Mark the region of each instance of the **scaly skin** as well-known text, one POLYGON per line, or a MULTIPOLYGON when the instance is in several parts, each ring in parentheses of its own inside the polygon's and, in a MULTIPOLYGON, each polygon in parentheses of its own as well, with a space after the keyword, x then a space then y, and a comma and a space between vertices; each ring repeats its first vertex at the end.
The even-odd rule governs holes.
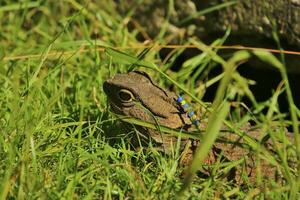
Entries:
MULTIPOLYGON (((124 74, 118 74, 105 82, 103 87, 113 111, 118 114, 135 118, 148 122, 155 123, 175 129, 182 129, 188 130, 193 126, 190 120, 186 115, 176 101, 177 96, 173 93, 157 86, 146 73, 137 71, 124 74)), ((218 159, 232 161, 244 160, 227 173, 227 177, 241 183, 242 181, 242 175, 248 177, 253 182, 257 176, 258 168, 257 161, 260 160, 260 172, 263 177, 270 178, 274 180, 278 178, 282 177, 276 166, 269 164, 266 160, 260 159, 254 154, 259 153, 250 149, 242 137, 234 134, 224 127, 223 131, 220 132, 219 137, 205 161, 205 164, 210 165, 215 163, 218 159)), ((137 130, 141 133, 139 138, 133 138, 132 143, 135 146, 139 144, 138 139, 142 140, 142 145, 147 145, 150 139, 159 147, 166 152, 170 152, 171 148, 176 142, 177 138, 168 134, 164 134, 157 130, 143 127, 137 127, 137 130)), ((191 159, 196 146, 201 145, 201 141, 182 140, 182 149, 186 147, 182 154, 181 161, 183 165, 187 164, 191 159)), ((257 141, 261 140, 262 129, 253 129, 247 124, 239 129, 257 141)), ((262 144, 271 152, 275 151, 272 143, 270 138, 262 144)), ((276 145, 280 148, 285 148, 283 144, 276 142, 276 145)), ((202 123, 200 129, 205 129, 206 124, 202 123)), ((280 131, 274 128, 275 133, 280 131)), ((209 175, 209 170, 204 172, 209 175)), ((291 136, 288 136, 289 140, 291 140, 291 136)))

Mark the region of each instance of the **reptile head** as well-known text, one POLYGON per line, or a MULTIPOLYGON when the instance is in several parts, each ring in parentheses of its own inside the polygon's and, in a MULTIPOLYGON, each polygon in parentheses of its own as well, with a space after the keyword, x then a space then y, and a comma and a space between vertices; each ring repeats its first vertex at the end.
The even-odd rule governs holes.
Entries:
MULTIPOLYGON (((157 86, 146 73, 137 71, 124 74, 118 74, 105 82, 103 87, 113 111, 118 114, 136 118, 145 121, 160 124, 172 128, 180 128, 187 124, 191 124, 186 115, 181 112, 176 102, 176 96, 172 93, 157 86)), ((239 161, 244 160, 242 167, 236 166, 228 175, 229 180, 233 178, 239 182, 243 179, 239 177, 244 177, 244 173, 251 178, 255 178, 256 171, 254 169, 256 166, 254 154, 250 149, 244 148, 247 144, 242 137, 233 133, 228 129, 219 133, 219 140, 215 142, 212 149, 204 162, 208 164, 216 162, 220 158, 231 161, 239 161)), ((172 145, 177 139, 168 134, 161 133, 157 130, 150 129, 143 127, 137 127, 142 137, 132 137, 133 146, 139 144, 137 139, 141 139, 142 143, 151 139, 158 145, 159 149, 169 153, 172 145)), ((260 173, 262 173, 267 177, 277 177, 276 169, 263 160, 260 160, 260 173)), ((258 129, 251 130, 251 126, 247 125, 240 129, 247 135, 257 139, 261 137, 262 130, 258 129)), ((269 140, 263 143, 272 151, 272 140, 269 140)), ((189 140, 185 140, 181 143, 183 147, 189 140)), ((205 123, 201 122, 201 126, 205 127, 205 123)), ((199 142, 194 145, 202 144, 199 142)))
MULTIPOLYGON (((135 118, 145 121, 160 124, 172 128, 178 128, 183 127, 186 123, 187 119, 185 115, 183 115, 176 103, 176 95, 157 86, 145 72, 134 71, 124 74, 118 74, 104 82, 103 89, 107 96, 113 112, 118 114, 135 118)), ((162 137, 158 131, 148 129, 139 126, 138 130, 148 138, 152 138, 156 143, 165 143, 167 139, 167 136, 162 137)))

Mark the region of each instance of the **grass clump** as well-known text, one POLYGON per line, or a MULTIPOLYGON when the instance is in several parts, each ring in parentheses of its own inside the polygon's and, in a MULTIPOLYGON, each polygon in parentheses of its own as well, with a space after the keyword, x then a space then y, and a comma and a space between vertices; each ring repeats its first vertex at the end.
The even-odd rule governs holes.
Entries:
MULTIPOLYGON (((283 127, 286 122, 277 108, 276 95, 284 95, 284 91, 290 92, 287 85, 283 84, 270 100, 264 103, 256 102, 248 86, 249 82, 235 71, 237 64, 252 56, 251 52, 239 51, 230 60, 224 60, 214 51, 198 41, 192 39, 185 44, 193 44, 204 53, 187 61, 182 69, 176 73, 171 73, 168 69, 183 50, 177 48, 164 67, 155 46, 139 59, 144 51, 134 48, 140 44, 136 39, 138 30, 129 31, 126 24, 128 19, 122 18, 116 11, 113 1, 86 2, 69 0, 65 1, 25 1, 17 3, 10 0, 0 2, 0 37, 1 41, 0 58, 0 198, 57 199, 62 198, 99 199, 129 199, 174 199, 183 186, 182 179, 183 167, 178 164, 178 155, 166 157, 150 147, 147 151, 131 151, 126 137, 129 133, 119 129, 117 120, 111 115, 102 86, 105 79, 119 72, 126 72, 129 67, 142 66, 163 86, 175 85, 177 93, 185 93, 188 99, 195 102, 194 107, 209 107, 201 99, 205 88, 199 86, 193 69, 198 70, 196 74, 203 75, 209 66, 215 67, 222 65, 226 72, 207 81, 208 87, 222 79, 217 96, 209 112, 213 113, 217 110, 228 113, 230 100, 245 96, 249 97, 253 104, 253 111, 240 116, 237 108, 232 113, 237 115, 238 121, 230 121, 224 116, 212 118, 212 127, 221 122, 231 126, 239 134, 238 128, 233 125, 253 120, 267 131, 271 129, 271 124, 276 123, 283 127), (113 47, 126 48, 125 54, 106 48, 107 54, 103 53, 103 47, 113 47), (269 109, 268 115, 260 114, 262 109, 269 109), (195 68, 189 68, 190 64, 196 62, 195 68)), ((260 157, 275 160, 284 173, 286 184, 282 187, 274 182, 257 184, 249 182, 242 187, 232 182, 228 182, 219 175, 223 172, 217 168, 212 176, 205 179, 199 177, 191 179, 185 183, 190 192, 182 194, 193 199, 230 198, 242 199, 255 197, 282 198, 297 197, 299 182, 296 177, 297 169, 290 169, 284 160, 289 152, 284 148, 278 150, 279 158, 270 155, 265 151, 259 151, 260 157)), ((203 158, 218 135, 218 131, 209 128, 211 137, 204 141, 208 146, 198 152, 203 158)), ((288 93, 292 116, 290 123, 297 134, 297 109, 288 93)), ((272 63, 272 54, 265 55, 255 52, 257 56, 272 63)), ((247 143, 256 150, 259 145, 249 137, 247 143)), ((229 33, 214 43, 222 44, 229 33)), ((283 82, 288 83, 284 71, 280 71, 283 77, 283 82)), ((202 162, 195 160, 193 166, 200 167, 202 162)), ((299 146, 292 147, 293 152, 299 152, 299 146)), ((196 170, 192 169, 188 173, 194 174, 196 170)), ((163 33, 159 41, 163 43, 163 33)), ((300 141, 295 136, 296 144, 300 141)))

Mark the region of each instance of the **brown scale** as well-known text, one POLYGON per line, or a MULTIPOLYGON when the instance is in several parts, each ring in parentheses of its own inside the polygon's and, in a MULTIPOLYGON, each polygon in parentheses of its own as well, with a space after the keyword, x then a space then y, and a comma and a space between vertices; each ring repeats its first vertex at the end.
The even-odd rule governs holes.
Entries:
MULTIPOLYGON (((185 113, 184 114, 176 102, 177 96, 173 93, 157 86, 146 73, 137 71, 124 74, 118 74, 104 82, 103 88, 108 98, 112 111, 117 114, 136 118, 145 121, 159 124, 174 129, 181 129, 192 130, 192 123, 185 113)), ((242 184, 242 175, 248 177, 250 181, 255 181, 259 169, 263 178, 275 180, 283 178, 281 172, 278 167, 270 164, 265 160, 261 159, 256 156, 257 152, 254 151, 245 143, 243 138, 231 132, 225 127, 223 127, 216 142, 213 146, 211 151, 203 163, 208 166, 200 171, 204 174, 210 175, 210 166, 216 163, 218 159, 222 161, 237 161, 243 158, 243 162, 229 171, 225 176, 230 179, 242 184), (259 158, 260 165, 256 164, 259 158)), ((147 145, 150 140, 154 142, 158 148, 168 154, 171 150, 172 146, 177 143, 177 138, 168 134, 164 134, 157 130, 138 126, 136 128, 140 133, 139 138, 135 137, 131 140, 134 146, 138 145, 138 139, 142 140, 142 145, 147 145)), ((181 159, 181 165, 187 165, 192 158, 197 146, 201 145, 201 141, 185 139, 181 141, 182 152, 181 159)), ((248 123, 240 128, 241 131, 259 142, 263 130, 252 128, 248 123)), ((272 153, 274 153, 273 145, 270 138, 262 144, 272 153)), ((295 167, 295 159, 293 155, 289 161, 290 167, 295 167)), ((291 148, 292 137, 291 133, 286 135, 288 139, 287 143, 291 148)), ((205 131, 206 123, 201 121, 199 129, 205 131)), ((277 144, 280 148, 284 148, 283 144, 278 142, 277 144)), ((274 128, 274 133, 278 129, 274 128)))

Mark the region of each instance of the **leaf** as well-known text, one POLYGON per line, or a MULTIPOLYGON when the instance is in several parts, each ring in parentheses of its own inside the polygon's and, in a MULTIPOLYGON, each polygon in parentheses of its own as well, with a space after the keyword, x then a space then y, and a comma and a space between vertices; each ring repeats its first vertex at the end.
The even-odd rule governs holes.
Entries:
POLYGON ((209 120, 205 135, 204 136, 200 146, 197 149, 191 164, 187 170, 187 174, 183 182, 183 186, 180 192, 180 195, 183 195, 184 191, 187 189, 191 182, 194 176, 198 169, 200 169, 204 160, 208 154, 218 135, 220 133, 221 127, 229 111, 230 106, 230 102, 225 102, 220 109, 216 110, 211 116, 209 120))
POLYGON ((131 64, 138 65, 149 68, 157 70, 156 69, 157 67, 152 63, 146 61, 138 60, 140 59, 135 57, 120 51, 111 48, 107 48, 106 47, 105 52, 113 58, 115 62, 119 63, 120 64, 133 65, 131 64))
POLYGON ((280 71, 285 68, 284 67, 282 63, 271 53, 267 51, 257 50, 255 50, 253 51, 254 55, 255 55, 260 59, 265 62, 268 63, 274 67, 280 70, 280 71))
POLYGON ((206 9, 196 12, 179 22, 180 25, 185 24, 183 23, 189 22, 189 21, 201 16, 212 12, 215 11, 231 6, 238 3, 238 1, 228 1, 230 2, 226 2, 221 4, 215 5, 217 6, 212 6, 206 9))
POLYGON ((120 64, 131 64, 137 61, 138 60, 137 58, 125 53, 111 48, 106 48, 105 52, 112 57, 113 57, 114 61, 120 64))
POLYGON ((177 130, 161 125, 156 124, 148 122, 138 119, 114 114, 123 121, 128 123, 132 124, 149 128, 154 129, 158 129, 157 126, 159 126, 159 130, 164 133, 167 133, 174 136, 179 136, 182 138, 188 138, 200 140, 202 137, 201 131, 203 133, 200 129, 200 132, 199 130, 194 132, 188 132, 181 130, 177 129, 177 130))

